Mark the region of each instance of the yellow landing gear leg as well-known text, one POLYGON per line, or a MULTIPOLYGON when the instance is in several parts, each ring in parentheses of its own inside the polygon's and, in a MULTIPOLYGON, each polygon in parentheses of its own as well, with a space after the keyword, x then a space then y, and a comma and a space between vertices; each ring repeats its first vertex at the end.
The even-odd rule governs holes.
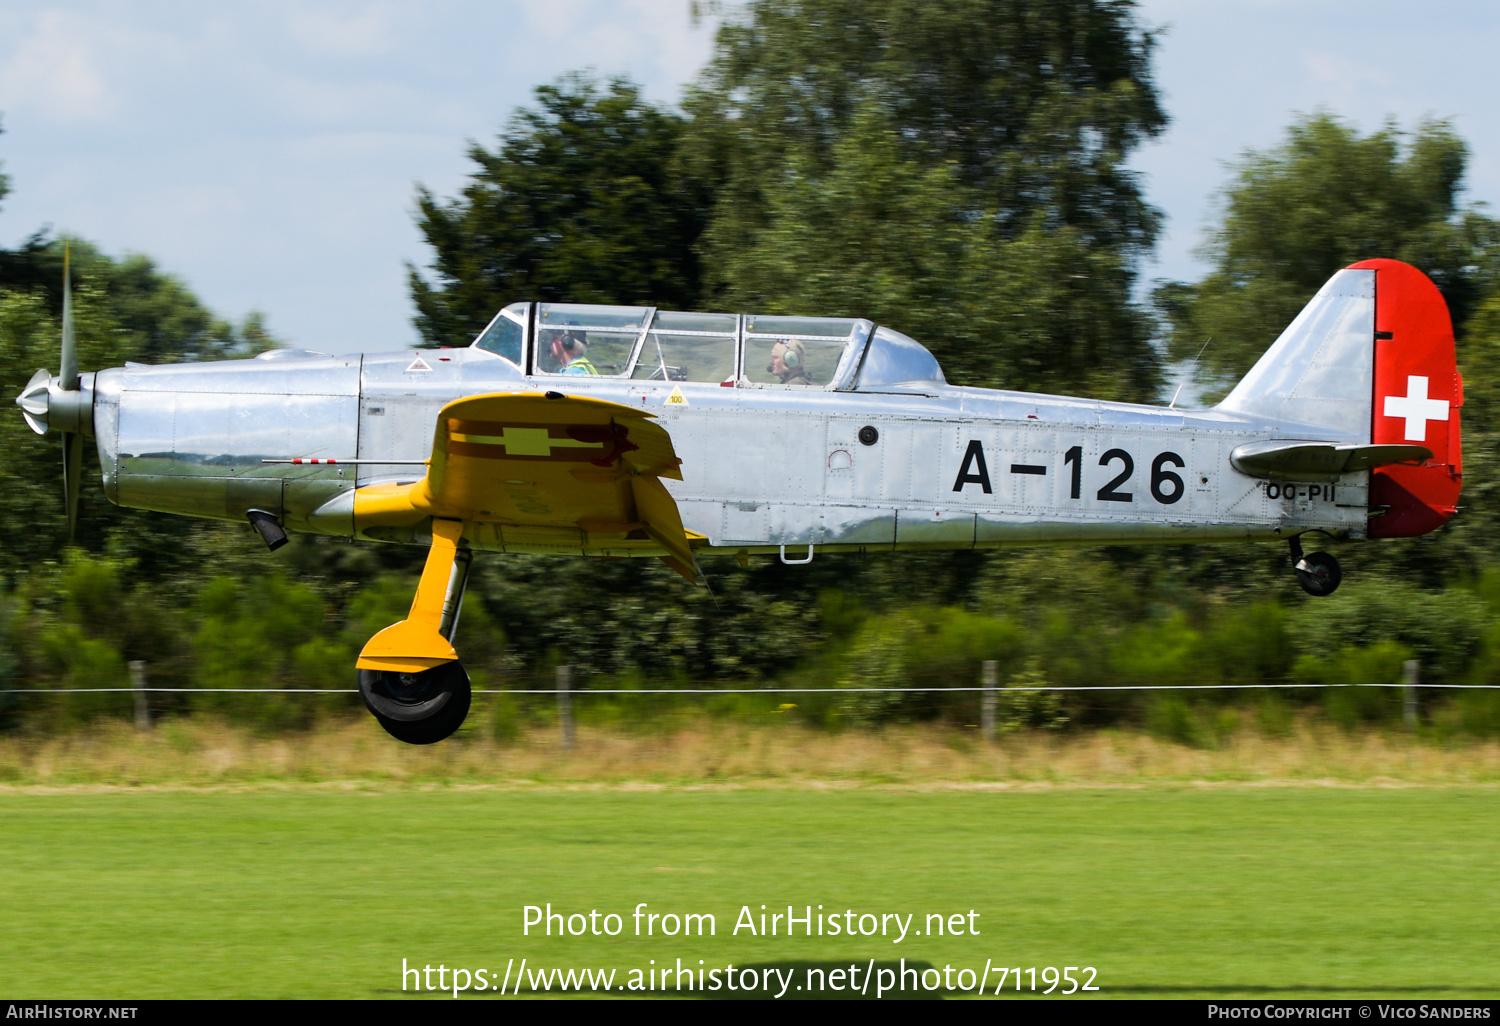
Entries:
POLYGON ((408 617, 374 635, 363 649, 357 662, 360 693, 367 707, 390 735, 411 744, 431 744, 450 736, 462 722, 470 706, 470 684, 451 641, 467 579, 471 553, 458 549, 464 526, 461 521, 434 518, 431 548, 408 617))

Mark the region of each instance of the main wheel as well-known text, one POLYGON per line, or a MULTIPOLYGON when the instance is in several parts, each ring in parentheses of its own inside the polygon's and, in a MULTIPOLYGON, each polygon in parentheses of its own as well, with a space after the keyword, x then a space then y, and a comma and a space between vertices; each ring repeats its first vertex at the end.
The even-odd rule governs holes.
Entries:
POLYGON ((471 691, 469 676, 457 660, 418 673, 366 670, 358 670, 359 691, 365 704, 386 731, 397 739, 410 744, 431 744, 449 737, 462 723, 470 707, 471 691))
POLYGON ((1319 551, 1308 554, 1297 562, 1295 569, 1299 584, 1308 594, 1320 597, 1330 595, 1339 587, 1342 577, 1341 567, 1338 562, 1331 554, 1319 551))

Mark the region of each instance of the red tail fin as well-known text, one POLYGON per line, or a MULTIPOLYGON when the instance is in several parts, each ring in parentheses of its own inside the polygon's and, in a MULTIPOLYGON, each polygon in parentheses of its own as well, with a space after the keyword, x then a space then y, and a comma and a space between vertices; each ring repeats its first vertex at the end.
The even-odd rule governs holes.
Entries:
POLYGON ((1371 443, 1422 444, 1433 452, 1433 458, 1421 466, 1389 466, 1372 471, 1369 501, 1371 511, 1386 510, 1369 521, 1369 537, 1410 537, 1425 534, 1442 525, 1454 513, 1461 486, 1462 465, 1459 409, 1463 403, 1462 382, 1456 368, 1453 328, 1446 304, 1432 280, 1411 265, 1384 258, 1353 263, 1352 268, 1376 270, 1374 386, 1371 443))

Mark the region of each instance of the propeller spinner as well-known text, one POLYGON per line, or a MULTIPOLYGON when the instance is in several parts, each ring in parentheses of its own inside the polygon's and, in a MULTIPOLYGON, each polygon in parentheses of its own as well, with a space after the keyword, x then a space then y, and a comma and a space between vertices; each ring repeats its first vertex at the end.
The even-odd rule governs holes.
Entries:
POLYGON ((63 474, 68 526, 68 539, 71 544, 75 536, 82 467, 83 437, 92 434, 92 387, 86 387, 78 371, 71 293, 69 254, 65 248, 64 280, 60 372, 54 379, 46 369, 36 371, 16 400, 30 428, 38 434, 46 434, 50 428, 59 431, 63 439, 63 474))

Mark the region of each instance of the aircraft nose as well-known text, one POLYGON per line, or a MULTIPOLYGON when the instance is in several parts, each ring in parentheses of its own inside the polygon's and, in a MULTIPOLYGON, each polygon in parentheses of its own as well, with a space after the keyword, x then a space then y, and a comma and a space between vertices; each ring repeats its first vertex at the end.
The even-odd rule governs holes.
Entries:
POLYGON ((45 369, 38 369, 14 401, 20 406, 29 427, 37 434, 44 435, 48 431, 49 393, 51 374, 45 369))

